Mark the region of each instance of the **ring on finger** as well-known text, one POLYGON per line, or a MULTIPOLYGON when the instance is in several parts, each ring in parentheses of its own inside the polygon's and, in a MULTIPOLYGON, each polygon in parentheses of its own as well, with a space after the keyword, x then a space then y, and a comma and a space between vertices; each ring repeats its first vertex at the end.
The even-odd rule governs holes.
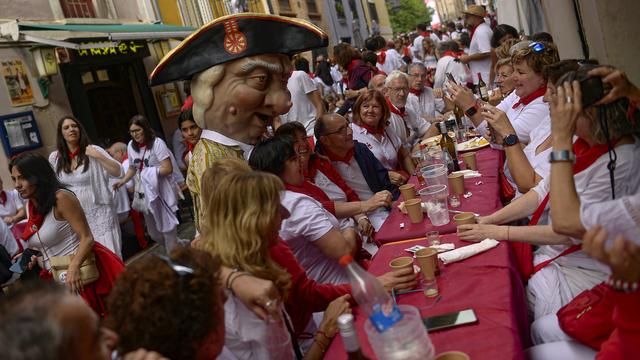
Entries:
POLYGON ((573 101, 572 97, 568 96, 566 98, 566 103, 567 103, 571 104, 573 101))
POLYGON ((268 299, 264 304, 265 307, 268 308, 276 304, 277 302, 276 300, 272 299, 268 299))

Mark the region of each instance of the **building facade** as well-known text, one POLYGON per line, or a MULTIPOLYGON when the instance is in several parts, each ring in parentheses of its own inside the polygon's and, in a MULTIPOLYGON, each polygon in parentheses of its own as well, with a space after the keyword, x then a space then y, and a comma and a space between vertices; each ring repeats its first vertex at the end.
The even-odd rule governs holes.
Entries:
POLYGON ((24 0, 20 1, 0 0, 1 16, 9 20, 0 20, 0 120, 4 156, 0 156, 0 176, 6 185, 12 184, 7 167, 10 156, 29 149, 46 156, 55 149, 57 123, 64 116, 74 116, 82 123, 94 143, 99 144, 112 141, 129 141, 128 122, 133 115, 141 114, 148 118, 158 134, 167 139, 176 128, 177 115, 184 96, 179 90, 178 83, 154 88, 148 87, 148 76, 159 60, 169 49, 168 39, 175 38, 177 43, 194 29, 157 24, 159 11, 151 0, 130 1, 126 0, 48 0, 24 0))

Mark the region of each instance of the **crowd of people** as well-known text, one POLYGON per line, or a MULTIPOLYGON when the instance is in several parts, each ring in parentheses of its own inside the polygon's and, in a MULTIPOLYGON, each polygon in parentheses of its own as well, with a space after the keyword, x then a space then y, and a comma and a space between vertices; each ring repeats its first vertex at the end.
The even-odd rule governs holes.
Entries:
MULTIPOLYGON (((134 359, 321 359, 337 333, 337 316, 351 311, 352 302, 347 274, 338 259, 349 254, 365 269, 379 248, 376 237, 400 194, 399 188, 415 174, 417 164, 410 154, 421 148, 421 141, 440 134, 440 123, 462 109, 465 126, 486 138, 506 156, 501 178, 502 209, 457 228, 459 239, 472 242, 492 238, 512 245, 526 289, 533 346, 526 350, 530 358, 584 358, 621 359, 640 352, 640 319, 638 315, 640 268, 640 178, 633 174, 640 165, 639 90, 621 70, 586 59, 560 60, 558 48, 549 34, 520 35, 512 26, 489 22, 482 6, 468 5, 461 23, 449 22, 438 31, 419 23, 414 33, 388 41, 377 35, 366 40, 364 50, 343 42, 332 48, 332 58, 317 57, 311 73, 308 61, 289 50, 265 50, 251 56, 214 61, 181 76, 190 78, 189 95, 179 119, 172 152, 143 116, 135 115, 129 122, 130 143, 114 143, 106 150, 91 143, 80 121, 67 115, 58 122, 56 150, 47 159, 37 154, 22 154, 11 160, 10 172, 16 189, 0 191, 1 246, 10 257, 28 256, 19 288, 0 301, 0 350, 9 359, 115 358, 134 359), (600 318, 571 332, 558 314, 582 294, 603 287, 600 318), (139 242, 145 241, 145 232, 165 250, 165 254, 147 255, 125 269, 122 260, 121 224, 132 221, 139 242), (177 238, 179 196, 188 188, 193 200, 197 236, 187 244, 177 238), (481 87, 485 84, 492 90, 484 100, 481 87), (64 272, 55 264, 66 257, 64 272)), ((411 268, 385 272, 377 279, 389 292, 416 288, 417 279, 411 268)), ((157 67, 157 78, 180 61, 180 51, 196 44, 188 42, 157 67)), ((198 32, 221 31, 210 25, 198 32)), ((296 32, 308 29, 296 22, 296 32)), ((259 34, 261 23, 251 23, 259 34)))

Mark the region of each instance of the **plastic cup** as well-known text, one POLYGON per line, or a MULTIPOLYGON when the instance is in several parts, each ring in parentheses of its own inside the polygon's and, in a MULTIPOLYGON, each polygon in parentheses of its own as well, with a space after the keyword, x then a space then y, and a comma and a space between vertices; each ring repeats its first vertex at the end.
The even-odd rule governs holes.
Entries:
POLYGON ((455 174, 448 175, 448 179, 449 185, 452 190, 453 193, 458 195, 462 195, 465 193, 464 174, 460 173, 453 173, 455 174))
POLYGON ((458 226, 465 224, 473 224, 477 223, 476 218, 474 213, 468 212, 465 212, 457 214, 453 217, 456 224, 458 226))
POLYGON ((462 159, 465 164, 466 168, 470 170, 477 171, 477 169, 476 152, 470 152, 461 155, 462 159))
POLYGON ((437 231, 430 231, 426 233, 426 235, 427 241, 431 247, 432 246, 439 245, 440 243, 440 239, 439 232, 437 231))
POLYGON ((405 207, 412 223, 416 224, 417 223, 421 223, 424 219, 424 215, 422 210, 421 199, 413 199, 405 201, 405 207))
POLYGON ((400 257, 396 258, 389 262, 389 266, 394 270, 397 270, 410 267, 413 268, 413 258, 409 256, 402 256, 404 257, 400 257))
POLYGON ((378 359, 397 360, 414 360, 433 359, 435 354, 435 350, 426 330, 419 312, 417 308, 409 305, 398 305, 398 309, 402 312, 404 318, 380 334, 368 319, 365 323, 365 331, 368 340, 375 354, 378 359))
POLYGON ((422 170, 422 174, 425 180, 426 186, 437 185, 448 185, 447 172, 447 167, 443 164, 435 164, 426 166, 422 170))
POLYGON ((433 226, 441 226, 450 222, 448 207, 448 200, 447 185, 431 185, 433 186, 428 186, 420 190, 419 193, 422 202, 426 204, 428 216, 433 226))
POLYGON ((437 280, 435 278, 429 279, 426 278, 422 280, 422 284, 423 292, 426 297, 435 297, 439 295, 439 291, 437 283, 437 280))
POLYGON ((445 352, 437 355, 435 359, 436 360, 470 360, 470 358, 466 353, 458 351, 448 351, 450 352, 445 352))
POLYGON ((431 279, 435 278, 437 266, 437 250, 430 248, 425 248, 417 251, 415 255, 417 261, 420 266, 422 274, 425 279, 431 279))
POLYGON ((405 184, 398 187, 405 201, 408 200, 414 199, 416 198, 415 185, 413 184, 405 184))

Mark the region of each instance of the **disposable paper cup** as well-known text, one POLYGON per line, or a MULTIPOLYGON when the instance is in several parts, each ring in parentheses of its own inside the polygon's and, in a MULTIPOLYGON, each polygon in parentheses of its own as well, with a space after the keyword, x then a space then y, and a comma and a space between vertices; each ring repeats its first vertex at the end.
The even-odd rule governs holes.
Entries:
POLYGON ((477 170, 476 153, 477 152, 470 152, 468 153, 462 154, 462 159, 466 166, 466 168, 475 171, 477 170))
POLYGON ((416 197, 415 185, 413 184, 405 184, 398 187, 405 201, 413 199, 417 198, 416 197))
POLYGON ((410 219, 412 223, 422 223, 424 216, 422 209, 421 203, 421 199, 412 199, 405 202, 405 207, 407 210, 410 219))
POLYGON ((421 249, 416 252, 415 255, 417 261, 420 266, 422 274, 425 279, 434 279, 435 277, 437 265, 437 250, 430 248, 424 248, 426 249, 421 249))
POLYGON ((466 353, 458 351, 448 351, 450 352, 445 352, 437 355, 435 359, 436 360, 470 360, 470 358, 466 353))
POLYGON ((457 214, 453 217, 457 226, 465 224, 476 224, 476 218, 474 213, 469 212, 466 212, 457 214))
POLYGON ((448 175, 448 180, 450 189, 452 189, 453 193, 459 195, 463 195, 465 192, 464 178, 464 174, 458 173, 454 174, 448 175))
POLYGON ((413 258, 409 256, 402 256, 404 257, 400 257, 396 258, 389 262, 389 266, 393 269, 396 270, 405 268, 409 267, 413 268, 413 258))

